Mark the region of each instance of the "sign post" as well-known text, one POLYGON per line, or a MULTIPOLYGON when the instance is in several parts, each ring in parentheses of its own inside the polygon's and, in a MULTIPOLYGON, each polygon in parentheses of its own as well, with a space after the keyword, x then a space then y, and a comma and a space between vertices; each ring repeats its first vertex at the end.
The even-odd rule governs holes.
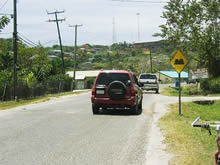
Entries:
POLYGON ((151 72, 152 74, 152 60, 151 49, 145 49, 144 51, 143 49, 143 54, 150 55, 150 60, 151 72))
POLYGON ((181 73, 183 69, 184 69, 188 62, 187 58, 186 58, 180 50, 177 50, 174 54, 170 61, 171 66, 176 70, 177 73, 178 71, 179 85, 179 115, 181 115, 181 73))

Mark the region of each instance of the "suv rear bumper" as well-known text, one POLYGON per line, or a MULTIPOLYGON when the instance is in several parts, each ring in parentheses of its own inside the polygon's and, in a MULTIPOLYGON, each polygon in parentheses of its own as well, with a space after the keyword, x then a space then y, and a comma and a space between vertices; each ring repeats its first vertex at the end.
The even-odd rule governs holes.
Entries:
POLYGON ((94 104, 100 105, 104 107, 121 107, 132 106, 137 104, 137 100, 135 96, 132 96, 128 98, 120 100, 112 100, 109 98, 98 98, 94 96, 91 97, 91 102, 94 104))

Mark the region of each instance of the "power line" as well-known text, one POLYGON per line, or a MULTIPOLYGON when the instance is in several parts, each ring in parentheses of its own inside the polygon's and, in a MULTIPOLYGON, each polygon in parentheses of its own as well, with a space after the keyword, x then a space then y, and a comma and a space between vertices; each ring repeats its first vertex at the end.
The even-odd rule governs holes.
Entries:
POLYGON ((13 18, 13 14, 5 13, 0 13, 0 17, 1 15, 4 16, 11 16, 9 17, 13 18))
POLYGON ((7 4, 9 0, 6 0, 0 8, 0 10, 7 4))
POLYGON ((4 35, 5 34, 12 34, 12 32, 8 32, 2 33, 0 31, 0 34, 4 35))
POLYGON ((19 35, 18 36, 18 40, 25 44, 26 46, 35 47, 39 45, 34 44, 36 43, 31 42, 28 40, 27 40, 19 35))
POLYGON ((34 46, 19 36, 18 37, 18 41, 23 42, 21 43, 29 47, 33 47, 34 46))
POLYGON ((56 43, 57 43, 57 40, 51 40, 49 41, 48 41, 42 44, 43 45, 47 45, 53 42, 56 43))
POLYGON ((31 45, 35 46, 39 46, 38 45, 26 37, 20 33, 18 33, 19 37, 21 38, 31 45))

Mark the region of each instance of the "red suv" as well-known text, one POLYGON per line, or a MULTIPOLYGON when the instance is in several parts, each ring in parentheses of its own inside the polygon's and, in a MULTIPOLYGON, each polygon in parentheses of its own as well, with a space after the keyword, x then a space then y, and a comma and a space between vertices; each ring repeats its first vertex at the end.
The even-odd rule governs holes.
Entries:
POLYGON ((139 87, 137 79, 135 75, 128 71, 111 70, 107 70, 105 71, 101 71, 98 75, 95 81, 94 85, 92 89, 92 94, 91 98, 93 114, 98 114, 100 108, 105 109, 113 108, 117 109, 118 108, 131 109, 134 113, 138 115, 142 113, 142 104, 143 94, 141 88, 139 87))

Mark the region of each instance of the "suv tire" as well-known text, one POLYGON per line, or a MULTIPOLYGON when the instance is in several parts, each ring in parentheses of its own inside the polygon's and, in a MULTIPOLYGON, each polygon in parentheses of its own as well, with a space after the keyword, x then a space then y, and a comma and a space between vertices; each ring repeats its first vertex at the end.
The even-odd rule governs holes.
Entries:
POLYGON ((139 107, 143 105, 141 104, 136 104, 136 105, 132 107, 132 110, 135 115, 140 115, 142 112, 142 108, 139 107))
POLYGON ((138 106, 138 107, 142 114, 142 98, 138 106))
POLYGON ((126 94, 126 86, 123 82, 119 81, 113 81, 113 82, 109 84, 108 93, 109 97, 113 100, 120 100, 124 98, 126 94))
POLYGON ((92 107, 93 114, 99 114, 99 107, 97 105, 93 104, 92 107))

